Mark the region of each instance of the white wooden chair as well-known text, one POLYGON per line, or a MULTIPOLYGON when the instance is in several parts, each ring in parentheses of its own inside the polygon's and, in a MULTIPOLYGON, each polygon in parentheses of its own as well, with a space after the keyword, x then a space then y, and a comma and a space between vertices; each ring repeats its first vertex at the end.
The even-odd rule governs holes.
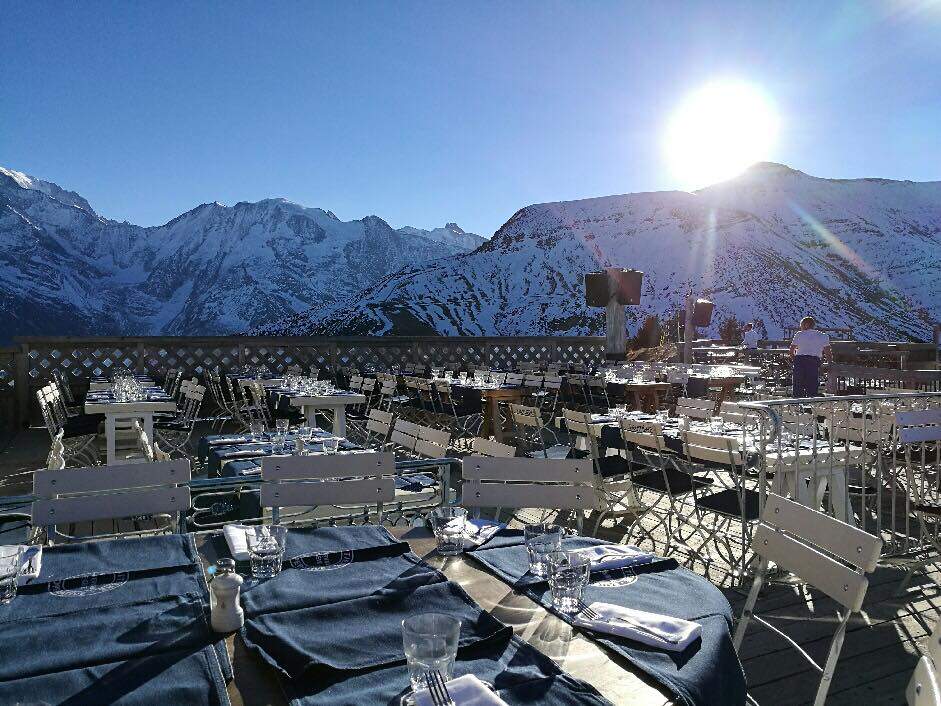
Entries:
POLYGON ((831 643, 826 662, 821 667, 802 649, 797 650, 821 676, 814 703, 819 706, 824 704, 841 649, 847 625, 852 613, 860 611, 868 588, 867 574, 874 570, 882 549, 882 540, 850 525, 775 494, 769 494, 752 542, 752 549, 759 558, 759 566, 734 635, 734 647, 739 650, 749 624, 752 620, 780 636, 793 646, 794 642, 786 634, 754 612, 756 601, 767 576, 769 561, 798 576, 843 606, 844 611, 831 643))
POLYGON ((549 448, 546 443, 545 433, 552 435, 556 444, 558 443, 553 431, 545 425, 539 408, 515 403, 509 403, 510 417, 516 430, 517 440, 529 446, 535 453, 540 451, 543 458, 549 458, 549 448))
POLYGON ((494 458, 513 458, 517 455, 515 447, 492 440, 479 437, 475 437, 471 441, 470 445, 471 453, 476 456, 484 456, 494 458))
POLYGON ((478 517, 482 508, 493 508, 498 517, 502 509, 575 510, 578 529, 582 530, 585 510, 601 509, 602 504, 594 484, 594 468, 588 459, 568 459, 494 458, 472 455, 464 459, 462 470, 463 481, 461 503, 463 507, 475 510, 478 517))
POLYGON ((714 415, 715 409, 715 403, 710 400, 695 398, 681 397, 677 400, 675 416, 684 416, 692 419, 703 420, 708 420, 714 415))
POLYGON ((47 544, 60 539, 71 540, 147 534, 169 531, 178 526, 180 515, 190 507, 190 489, 185 485, 190 479, 190 462, 184 458, 160 463, 120 465, 36 471, 33 477, 33 493, 38 499, 32 503, 31 514, 33 527, 45 527, 47 544), (86 522, 91 522, 91 533, 82 537, 61 533, 57 529, 63 525, 73 526, 86 522), (112 531, 104 534, 95 532, 95 522, 112 520, 112 531), (119 520, 129 520, 134 526, 121 529, 119 520), (142 522, 153 526, 141 527, 142 522))
MULTIPOLYGON (((395 459, 391 453, 362 453, 359 454, 268 457, 262 459, 260 501, 262 508, 270 508, 274 523, 313 521, 319 522, 336 521, 337 517, 315 517, 310 513, 314 508, 326 506, 338 507, 357 506, 362 509, 355 514, 368 522, 370 514, 377 515, 377 525, 383 521, 383 505, 395 499, 394 475, 395 471, 395 459), (282 508, 307 508, 282 517, 282 508)), ((346 511, 341 517, 352 519, 353 515, 346 511)))
POLYGON ((906 690, 906 697, 908 706, 941 706, 941 681, 938 674, 938 665, 941 661, 941 618, 935 624, 927 643, 927 648, 919 660, 906 690))

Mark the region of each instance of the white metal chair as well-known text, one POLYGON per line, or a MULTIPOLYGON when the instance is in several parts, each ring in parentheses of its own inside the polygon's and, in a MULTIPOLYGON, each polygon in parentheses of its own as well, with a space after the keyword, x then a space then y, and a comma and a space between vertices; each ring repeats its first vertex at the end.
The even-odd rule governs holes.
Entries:
POLYGON ((38 499, 32 503, 31 514, 33 527, 45 527, 47 544, 62 539, 71 540, 147 534, 169 531, 178 526, 180 515, 190 506, 190 489, 185 485, 190 479, 190 463, 185 458, 159 463, 35 471, 33 478, 33 493, 38 499), (92 522, 91 532, 83 537, 58 532, 58 526, 92 522), (95 532, 95 521, 112 520, 112 531, 104 534, 95 532), (126 519, 133 523, 133 528, 120 529, 117 521, 126 519), (139 525, 143 518, 152 519, 154 526, 144 528, 139 525))
POLYGON ((484 456, 494 458, 513 458, 517 455, 515 447, 492 440, 479 437, 476 437, 471 440, 470 448, 473 455, 478 456, 484 456))
MULTIPOLYGON (((377 525, 383 521, 383 504, 395 500, 395 487, 394 483, 395 461, 392 453, 361 453, 363 454, 266 457, 262 459, 260 498, 262 508, 270 508, 274 523, 281 523, 286 519, 296 522, 304 521, 335 522, 337 517, 313 517, 309 511, 318 507, 362 506, 362 510, 355 514, 368 522, 370 514, 377 515, 377 525), (282 508, 309 508, 282 517, 282 508)), ((353 514, 343 513, 343 518, 352 520, 353 514)))
POLYGON ((941 660, 941 618, 935 624, 927 643, 927 648, 918 662, 906 690, 906 697, 908 706, 941 706, 941 681, 938 674, 938 665, 941 660))
POLYGON ((796 646, 793 640, 772 624, 754 612, 756 601, 767 574, 770 561, 798 576, 843 606, 844 611, 831 643, 826 663, 821 667, 808 654, 798 647, 798 651, 821 676, 814 703, 818 706, 824 704, 841 649, 848 622, 852 614, 860 611, 868 586, 867 574, 874 570, 882 548, 882 540, 852 526, 775 494, 769 494, 752 542, 753 551, 760 559, 757 572, 734 635, 734 647, 739 650, 751 619, 782 637, 792 646, 796 646))
POLYGON ((568 459, 494 458, 479 456, 469 456, 464 459, 461 506, 475 510, 478 517, 482 508, 494 508, 498 516, 503 508, 515 509, 575 510, 578 529, 582 530, 585 510, 601 509, 601 501, 594 485, 594 469, 589 459, 568 459))
POLYGON ((681 397, 677 400, 675 416, 680 417, 685 416, 693 419, 704 420, 708 420, 714 415, 715 409, 715 403, 710 400, 695 398, 681 397))

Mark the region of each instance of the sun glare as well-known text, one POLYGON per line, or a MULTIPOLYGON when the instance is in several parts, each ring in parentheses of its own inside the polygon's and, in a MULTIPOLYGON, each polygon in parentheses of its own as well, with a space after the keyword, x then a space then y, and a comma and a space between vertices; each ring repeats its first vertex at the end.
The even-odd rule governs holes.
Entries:
POLYGON ((770 99, 757 87, 746 82, 724 81, 708 84, 689 96, 679 107, 669 122, 665 139, 665 151, 670 170, 682 188, 698 188, 734 177, 753 163, 769 159, 777 137, 778 118, 770 99))

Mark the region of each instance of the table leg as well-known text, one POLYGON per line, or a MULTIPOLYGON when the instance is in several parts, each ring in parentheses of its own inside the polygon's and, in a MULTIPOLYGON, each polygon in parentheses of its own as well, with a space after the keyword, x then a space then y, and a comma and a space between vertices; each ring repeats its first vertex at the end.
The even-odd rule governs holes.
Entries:
POLYGON ((643 398, 641 392, 636 389, 631 393, 633 394, 634 404, 635 409, 640 412, 643 412, 643 398))
POLYGON ((334 409, 334 422, 333 435, 346 438, 346 427, 345 406, 339 406, 334 409))
POLYGON ((497 398, 489 398, 487 406, 489 412, 490 430, 496 441, 502 443, 504 439, 503 430, 503 422, 497 398))
POLYGON ((656 389, 651 389, 648 393, 648 397, 650 402, 651 412, 655 414, 659 411, 659 406, 658 393, 656 389))
POLYGON ((154 437, 153 426, 153 417, 152 413, 143 413, 141 416, 143 420, 143 427, 148 439, 150 440, 151 444, 155 441, 154 437))
POLYGON ((316 427, 316 410, 313 406, 303 405, 303 411, 306 417, 308 427, 316 427))
POLYGON ((112 465, 116 462, 115 421, 115 416, 107 413, 105 422, 106 444, 106 465, 112 465))

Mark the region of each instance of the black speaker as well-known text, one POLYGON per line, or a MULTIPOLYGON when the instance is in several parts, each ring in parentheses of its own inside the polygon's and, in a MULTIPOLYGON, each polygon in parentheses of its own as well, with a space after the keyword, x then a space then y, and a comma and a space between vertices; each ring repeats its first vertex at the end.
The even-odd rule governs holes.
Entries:
POLYGON ((609 293, 607 272, 597 272, 585 274, 585 286, 586 302, 588 306, 601 307, 606 307, 610 297, 609 293))
POLYGON ((710 325, 715 306, 713 302, 702 299, 696 299, 694 311, 694 327, 706 327, 710 325))
POLYGON ((641 290, 643 278, 643 272, 625 269, 612 271, 617 287, 617 295, 618 303, 622 305, 639 305, 641 300, 641 290))

